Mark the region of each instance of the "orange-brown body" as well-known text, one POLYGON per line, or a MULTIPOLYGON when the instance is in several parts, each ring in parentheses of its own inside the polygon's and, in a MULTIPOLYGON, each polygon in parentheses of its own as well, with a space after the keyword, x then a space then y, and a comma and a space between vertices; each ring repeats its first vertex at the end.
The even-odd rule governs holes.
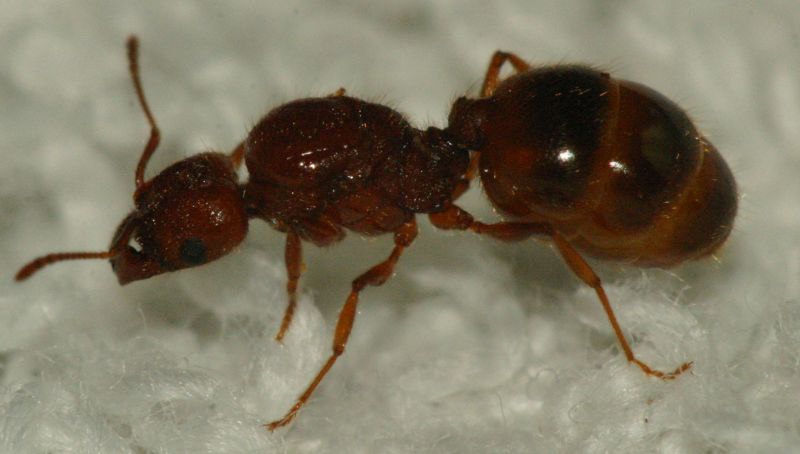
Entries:
POLYGON ((607 74, 583 66, 557 66, 523 71, 500 82, 490 96, 478 99, 459 98, 451 112, 448 130, 458 142, 481 153, 478 165, 481 181, 490 201, 512 220, 547 223, 583 252, 599 258, 623 261, 642 266, 668 266, 712 253, 730 234, 737 204, 735 181, 728 167, 712 144, 698 132, 683 110, 659 93, 640 84, 613 79, 607 74))
POLYGON ((217 259, 231 251, 242 242, 248 232, 248 221, 243 202, 236 172, 227 154, 208 152, 192 156, 173 164, 145 183, 135 192, 134 199, 136 209, 124 219, 118 228, 110 248, 116 252, 109 260, 121 285, 167 272, 197 266, 217 259), (135 248, 128 245, 131 240, 139 247, 135 248))
POLYGON ((250 175, 244 193, 247 210, 251 215, 265 220, 280 231, 297 233, 302 239, 322 246, 331 244, 343 238, 345 228, 363 235, 376 235, 395 231, 417 214, 438 211, 449 201, 455 185, 461 180, 468 164, 468 151, 455 147, 444 139, 440 131, 432 128, 425 132, 411 127, 402 115, 387 107, 346 96, 294 100, 271 111, 253 128, 245 142, 245 161, 250 175))
POLYGON ((261 218, 286 236, 285 258, 288 302, 276 339, 281 342, 290 325, 297 302, 298 282, 303 270, 302 240, 326 247, 342 239, 347 229, 364 235, 394 234, 394 246, 388 257, 355 277, 336 324, 331 355, 284 417, 265 426, 271 430, 290 423, 345 349, 356 316, 360 292, 367 286, 380 286, 389 279, 401 255, 417 237, 416 214, 426 212, 436 227, 469 231, 507 241, 519 241, 534 236, 548 237, 577 277, 595 290, 627 359, 648 375, 672 380, 691 366, 690 361, 667 373, 652 368, 635 357, 615 317, 600 280, 575 248, 597 257, 647 265, 667 266, 712 253, 730 233, 737 203, 734 179, 718 152, 696 129, 681 109, 651 89, 584 67, 567 65, 533 70, 516 55, 497 51, 491 60, 480 99, 459 98, 452 108, 447 129, 418 130, 391 108, 345 96, 343 88, 330 97, 302 99, 285 104, 269 112, 230 154, 210 152, 184 158, 147 181, 143 174, 160 141, 160 131, 147 103, 139 76, 137 38, 130 37, 127 44, 130 73, 139 102, 151 129, 135 171, 134 210, 122 220, 107 251, 50 253, 32 260, 18 271, 16 280, 24 280, 45 266, 66 260, 108 259, 121 284, 207 263, 232 251, 246 236, 250 218, 261 218), (489 224, 478 221, 455 203, 474 175, 476 166, 489 200, 512 221, 489 224), (518 73, 499 83, 499 71, 508 60, 518 73), (236 170, 245 160, 250 179, 242 185, 236 170))

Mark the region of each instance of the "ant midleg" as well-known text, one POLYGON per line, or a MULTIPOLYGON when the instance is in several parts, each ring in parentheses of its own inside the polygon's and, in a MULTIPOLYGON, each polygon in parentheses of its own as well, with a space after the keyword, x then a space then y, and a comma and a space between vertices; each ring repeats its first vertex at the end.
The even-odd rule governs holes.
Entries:
POLYGON ((281 324, 280 328, 275 338, 276 341, 282 342, 283 338, 291 323, 296 308, 297 300, 296 293, 297 295, 298 282, 303 270, 302 251, 302 244, 299 235, 290 231, 287 235, 285 249, 285 263, 287 271, 287 286, 288 302, 281 324))
POLYGON ((385 283, 392 275, 396 264, 403 252, 413 241, 417 234, 417 222, 413 219, 400 227, 395 234, 395 245, 389 257, 362 274, 352 281, 352 289, 340 312, 334 335, 332 353, 311 383, 298 399, 290 411, 282 418, 266 425, 270 431, 289 424, 306 402, 339 357, 344 353, 349 336, 352 330, 357 310, 360 292, 367 286, 379 286, 385 283))

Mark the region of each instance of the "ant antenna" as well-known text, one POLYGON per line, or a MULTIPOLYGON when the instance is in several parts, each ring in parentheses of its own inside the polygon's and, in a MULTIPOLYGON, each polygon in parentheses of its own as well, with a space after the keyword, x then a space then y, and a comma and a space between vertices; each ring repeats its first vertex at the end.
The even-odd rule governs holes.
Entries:
POLYGON ((146 100, 140 79, 138 63, 138 50, 139 44, 138 39, 135 35, 131 35, 126 42, 128 54, 129 69, 134 87, 139 101, 148 122, 151 128, 150 137, 144 149, 136 168, 135 175, 135 182, 136 190, 134 197, 144 184, 144 172, 147 164, 150 158, 159 145, 160 139, 160 131, 152 114, 146 100))
POLYGON ((15 276, 15 281, 21 281, 25 280, 45 266, 61 261, 87 259, 107 259, 113 256, 112 252, 107 251, 105 252, 75 252, 53 253, 36 258, 21 268, 15 276))
MULTIPOLYGON (((145 147, 136 169, 135 176, 136 191, 133 198, 144 185, 144 171, 149 159, 158 146, 160 139, 160 133, 146 100, 142 87, 139 75, 138 60, 138 38, 134 34, 126 40, 129 69, 137 96, 142 109, 151 128, 150 137, 145 147)), ((100 252, 65 252, 53 253, 38 257, 28 263, 19 270, 15 276, 15 281, 23 281, 44 267, 60 261, 90 259, 108 259, 114 257, 118 252, 116 247, 112 246, 111 250, 100 252)), ((124 228, 116 236, 120 237, 124 232, 124 228)), ((129 222, 123 222, 123 226, 129 226, 129 222)))

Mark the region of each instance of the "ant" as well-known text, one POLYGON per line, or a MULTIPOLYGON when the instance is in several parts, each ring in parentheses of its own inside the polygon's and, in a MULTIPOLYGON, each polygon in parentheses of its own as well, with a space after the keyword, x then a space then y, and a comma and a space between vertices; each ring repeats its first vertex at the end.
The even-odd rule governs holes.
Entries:
POLYGON ((36 258, 20 269, 15 278, 20 282, 51 263, 76 259, 108 259, 121 285, 215 260, 233 250, 246 237, 249 219, 258 217, 286 235, 285 256, 288 302, 276 339, 281 342, 291 323, 302 266, 302 240, 324 247, 342 240, 346 229, 366 236, 394 233, 394 247, 388 257, 354 279, 335 328, 332 354, 286 416, 265 426, 272 430, 290 423, 343 352, 352 329, 360 293, 366 286, 380 286, 390 277, 399 258, 417 237, 416 214, 426 212, 436 228, 470 230, 506 241, 519 241, 535 235, 549 237, 574 273, 596 291, 628 360, 650 375, 670 380, 692 366, 688 362, 670 373, 658 372, 635 358, 615 318, 600 281, 574 247, 596 257, 628 261, 634 264, 666 266, 712 253, 729 234, 736 207, 736 190, 732 175, 714 147, 698 133, 681 109, 651 89, 583 67, 561 66, 533 69, 513 54, 496 52, 488 69, 479 99, 459 98, 453 106, 447 128, 414 129, 401 114, 387 107, 347 96, 343 88, 328 97, 295 100, 271 110, 230 154, 207 152, 176 162, 148 181, 143 177, 148 161, 159 145, 160 131, 146 101, 138 72, 138 39, 133 35, 127 42, 129 68, 136 94, 151 131, 135 171, 134 211, 122 220, 107 251, 55 253, 36 258), (480 223, 454 203, 478 172, 492 204, 515 221, 492 224, 480 223), (516 74, 500 82, 498 73, 507 60, 515 67, 516 74), (236 171, 245 162, 250 180, 240 185, 236 171))

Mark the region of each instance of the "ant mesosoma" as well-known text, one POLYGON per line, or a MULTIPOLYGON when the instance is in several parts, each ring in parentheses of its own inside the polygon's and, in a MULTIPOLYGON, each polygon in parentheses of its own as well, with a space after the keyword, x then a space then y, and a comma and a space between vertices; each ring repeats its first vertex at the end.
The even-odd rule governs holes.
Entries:
POLYGON ((667 266, 711 253, 728 236, 736 209, 736 190, 732 175, 714 147, 698 133, 681 109, 653 90, 582 66, 560 66, 532 69, 517 56, 497 51, 488 69, 479 99, 459 98, 453 106, 447 128, 414 129, 401 114, 387 107, 346 96, 342 88, 331 96, 293 101, 271 110, 230 154, 207 152, 176 162, 148 181, 143 177, 147 163, 159 144, 160 133, 145 98, 139 76, 137 37, 127 40, 129 68, 136 94, 152 132, 135 169, 134 209, 118 226, 108 251, 53 253, 35 259, 20 269, 15 278, 20 282, 51 263, 77 259, 109 259, 120 285, 212 261, 232 251, 246 236, 249 218, 261 218, 286 235, 285 251, 288 303, 275 340, 281 341, 289 328, 296 305, 297 288, 302 269, 302 240, 325 247, 343 239, 346 229, 368 236, 393 232, 395 245, 389 257, 355 278, 334 330, 333 352, 289 413, 266 426, 271 430, 289 424, 345 349, 355 318, 359 294, 366 286, 380 286, 390 277, 401 254, 417 236, 416 213, 426 213, 438 228, 469 230, 509 242, 536 236, 549 236, 573 272, 596 291, 628 360, 638 365, 646 374, 670 380, 690 367, 688 362, 670 373, 658 372, 635 358, 617 322, 599 279, 574 247, 596 257, 647 265, 667 266), (515 221, 485 225, 454 204, 478 171, 492 204, 515 221), (516 74, 500 82, 498 73, 507 60, 515 67, 516 74), (245 161, 250 180, 240 185, 236 170, 245 161))

